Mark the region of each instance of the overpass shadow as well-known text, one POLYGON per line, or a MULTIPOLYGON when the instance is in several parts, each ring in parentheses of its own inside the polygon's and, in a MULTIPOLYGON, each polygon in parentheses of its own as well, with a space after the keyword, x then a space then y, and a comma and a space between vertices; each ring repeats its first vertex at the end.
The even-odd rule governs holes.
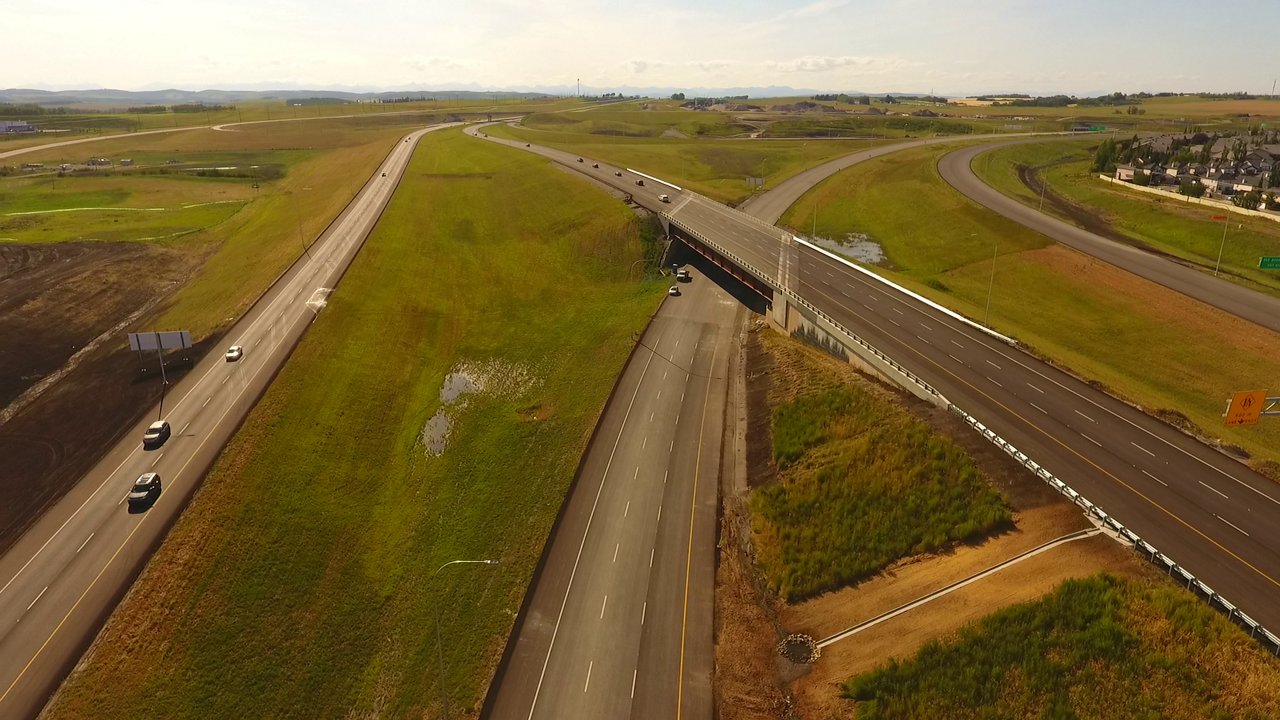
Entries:
POLYGON ((698 275, 717 284, 731 296, 752 312, 762 316, 768 312, 770 301, 765 298, 745 283, 731 275, 725 270, 691 248, 684 239, 673 233, 671 242, 664 262, 666 270, 671 270, 673 264, 682 268, 688 267, 696 270, 698 275))

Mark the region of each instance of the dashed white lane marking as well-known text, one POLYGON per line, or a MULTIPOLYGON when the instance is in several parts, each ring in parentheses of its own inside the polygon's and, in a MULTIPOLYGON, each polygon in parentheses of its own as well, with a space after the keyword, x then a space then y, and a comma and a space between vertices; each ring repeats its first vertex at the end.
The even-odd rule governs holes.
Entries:
POLYGON ((629 509, 630 503, 628 500, 624 509, 624 518, 625 516, 626 518, 629 513, 629 509))
POLYGON ((583 692, 585 693, 588 691, 591 673, 593 666, 593 661, 590 660, 588 670, 586 675, 586 679, 583 692))
POLYGON ((161 451, 153 461, 149 467, 153 469, 163 456, 165 454, 161 451))
POLYGON ((900 315, 905 315, 905 313, 903 313, 903 311, 896 307, 893 307, 892 310, 900 315))
POLYGON ((124 500, 128 497, 128 493, 126 493, 126 494, 122 496, 120 500, 117 502, 117 506, 118 506, 125 501, 124 500))
POLYGON ((922 337, 923 336, 916 335, 915 337, 919 340, 920 340, 926 344, 931 344, 928 340, 922 337))
POLYGON ((229 378, 229 376, 224 376, 220 382, 220 384, 225 384, 225 383, 229 378))
POLYGON ((655 549, 651 548, 651 554, 649 562, 649 567, 652 568, 654 559, 654 550, 655 549))
POLYGON ((1041 389, 1035 385, 1027 381, 1026 385, 1039 393, 1044 394, 1045 391, 1041 389))
POLYGON ((999 387, 1003 388, 1002 384, 992 378, 988 377, 985 379, 987 379, 998 387, 999 387))
POLYGON ((29 611, 47 591, 49 586, 45 586, 45 587, 30 604, 27 609, 29 611))
POLYGON ((260 342, 264 338, 260 337, 254 341, 253 346, 255 347, 260 344, 260 342))
POLYGON ((644 626, 647 612, 647 600, 642 605, 642 612, 641 625, 644 626))
POLYGON ((674 438, 669 444, 669 455, 672 451, 673 453, 674 443, 674 438))
POLYGON ((863 307, 870 311, 871 310, 872 310, 871 306, 868 305, 864 303, 861 303, 863 307))
POLYGON ((639 466, 638 465, 633 473, 633 482, 638 476, 639 466))
POLYGON ((1214 516, 1223 522, 1247 537, 1250 537, 1249 533, 1245 531, 1238 526, 1215 513, 1214 516))
POLYGON ((1096 424, 1095 420, 1089 416, 1078 410, 1075 410, 1075 413, 1079 415, 1089 421, 1096 424))
POLYGON ((1142 451, 1155 458, 1155 454, 1144 447, 1140 445, 1135 442, 1131 442, 1132 445, 1142 451))
POLYGON ((955 356, 948 353, 948 357, 952 359, 954 361, 960 364, 964 364, 963 363, 960 359, 955 356))
POLYGON ((631 687, 631 693, 630 698, 634 699, 636 680, 638 669, 633 669, 633 679, 631 687))
POLYGON ((1214 492, 1219 495, 1225 499, 1230 499, 1227 495, 1207 484, 1202 481, 1197 481, 1198 483, 1214 492))
POLYGON ((208 405, 209 401, 210 402, 212 398, 210 395, 204 402, 201 406, 202 408, 208 405))
POLYGON ((956 341, 951 339, 951 343, 962 349, 964 348, 964 346, 956 341))
POLYGON ((1159 478, 1144 470, 1142 470, 1143 473, 1152 479, 1155 480, 1165 487, 1169 487, 1167 483, 1159 478))
POLYGON ((617 555, 618 557, 618 552, 620 547, 620 543, 615 545, 615 551, 614 553, 612 562, 616 563, 617 555))
POLYGON ((179 434, 185 434, 186 430, 189 428, 190 422, 187 422, 180 431, 179 434))
POLYGON ((603 619, 607 605, 607 594, 603 598, 602 607, 600 613, 600 619, 603 619))
POLYGON ((668 479, 669 472, 669 468, 668 470, 664 471, 664 477, 663 481, 664 485, 665 485, 668 479))
POLYGON ((95 533, 91 532, 84 542, 79 547, 76 552, 77 554, 87 545, 89 541, 93 538, 94 534, 95 533))
POLYGON ((660 390, 659 390, 655 399, 657 400, 661 398, 662 391, 660 390))
POLYGON ((658 509, 657 514, 657 520, 660 524, 662 508, 661 505, 658 509))
POLYGON ((645 436, 642 440, 642 449, 644 449, 647 445, 647 436, 645 436))
POLYGON ((922 322, 921 325, 926 331, 932 331, 932 327, 922 322))
POLYGON ((893 320, 890 317, 889 322, 890 322, 896 326, 901 327, 901 325, 897 322, 893 320))
POLYGON ((1002 368, 997 364, 988 359, 987 358, 986 362, 998 370, 1002 370, 1002 368))
POLYGON ((1101 443, 1085 434, 1081 433, 1081 436, 1087 440, 1093 443, 1099 447, 1103 447, 1101 443))
POLYGON ((654 418, 654 412, 651 412, 650 419, 649 417, 649 422, 652 422, 654 418))
POLYGON ((664 371, 663 380, 667 379, 668 375, 668 371, 664 371))
POLYGON ((1048 412, 1039 406, 1034 403, 1029 403, 1032 407, 1044 414, 1048 415, 1048 412))

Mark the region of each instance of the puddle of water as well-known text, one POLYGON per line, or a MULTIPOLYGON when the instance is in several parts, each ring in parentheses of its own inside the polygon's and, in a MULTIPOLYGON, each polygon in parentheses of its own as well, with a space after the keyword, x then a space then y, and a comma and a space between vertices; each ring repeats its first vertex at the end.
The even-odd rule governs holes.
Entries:
POLYGON ((420 434, 420 440, 429 456, 438 456, 447 449, 449 437, 459 414, 468 404, 467 396, 477 396, 509 399, 521 396, 533 386, 535 379, 529 369, 518 364, 497 360, 478 361, 464 361, 455 366, 444 378, 440 392, 441 407, 425 424, 420 434))
POLYGON ((885 259, 885 254, 881 246, 863 233, 848 233, 843 240, 823 238, 810 238, 810 242, 837 253, 868 264, 881 264, 885 259))

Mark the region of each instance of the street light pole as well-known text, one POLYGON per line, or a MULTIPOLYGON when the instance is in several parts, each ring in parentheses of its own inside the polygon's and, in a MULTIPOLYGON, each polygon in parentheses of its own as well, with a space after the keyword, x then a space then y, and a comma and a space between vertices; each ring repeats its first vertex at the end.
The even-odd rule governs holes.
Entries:
MULTIPOLYGON (((449 707, 446 686, 446 676, 442 648, 440 618, 441 614, 439 602, 436 602, 435 624, 439 672, 440 676, 440 688, 442 699, 442 719, 448 720, 449 714, 449 707)), ((498 564, 498 560, 494 559, 472 560, 451 560, 442 565, 432 574, 430 582, 434 583, 436 576, 447 567, 458 564, 475 564, 494 565, 498 564)))
POLYGON ((1039 208, 1038 211, 1043 213, 1043 207, 1045 199, 1046 190, 1047 186, 1047 177, 1043 173, 1041 178, 1042 182, 1042 189, 1039 208))
POLYGON ((1225 240, 1229 226, 1230 210, 1228 207, 1227 213, 1224 217, 1224 228, 1222 238, 1220 244, 1220 248, 1215 266, 1214 276, 1217 277, 1219 273, 1223 251, 1225 246, 1225 240))
POLYGON ((989 290, 984 317, 984 324, 989 325, 989 314, 992 295, 993 291, 996 260, 998 253, 998 239, 993 242, 993 256, 989 286, 989 290))

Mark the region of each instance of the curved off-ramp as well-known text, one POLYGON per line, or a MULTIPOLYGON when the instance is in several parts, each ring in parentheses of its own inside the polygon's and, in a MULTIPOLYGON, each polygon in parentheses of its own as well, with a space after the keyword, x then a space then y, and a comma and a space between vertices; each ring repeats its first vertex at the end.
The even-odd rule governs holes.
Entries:
POLYGON ((1280 298, 1241 286, 1164 256, 1106 238, 1040 212, 1002 193, 983 182, 972 170, 972 161, 980 154, 1008 145, 1036 141, 1032 138, 967 147, 944 155, 938 162, 940 176, 955 189, 981 205, 1065 245, 1105 262, 1221 310, 1274 331, 1280 331, 1280 298))

